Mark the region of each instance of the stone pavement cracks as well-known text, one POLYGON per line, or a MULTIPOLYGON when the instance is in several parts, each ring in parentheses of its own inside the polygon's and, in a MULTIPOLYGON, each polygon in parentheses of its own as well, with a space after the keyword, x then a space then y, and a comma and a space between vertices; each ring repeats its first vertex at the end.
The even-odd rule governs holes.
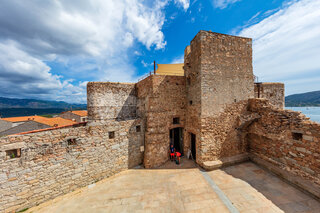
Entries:
MULTIPOLYGON (((205 178, 200 169, 190 160, 182 159, 182 165, 175 165, 172 161, 157 169, 133 169, 122 172, 110 178, 105 179, 97 183, 60 197, 30 209, 26 212, 91 212, 185 212, 216 212, 221 213, 226 212, 230 212, 225 203, 205 178)), ((311 197, 305 194, 271 174, 251 162, 244 163, 212 171, 206 173, 223 193, 234 207, 240 212, 246 213, 291 212, 320 212, 320 203, 311 197)))

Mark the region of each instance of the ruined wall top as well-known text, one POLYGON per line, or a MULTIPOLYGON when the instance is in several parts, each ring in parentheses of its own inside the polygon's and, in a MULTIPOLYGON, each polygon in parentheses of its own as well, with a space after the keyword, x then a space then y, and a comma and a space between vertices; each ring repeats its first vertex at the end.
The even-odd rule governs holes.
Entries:
POLYGON ((101 124, 111 120, 116 120, 118 121, 130 119, 135 119, 137 115, 136 116, 137 100, 137 96, 136 87, 134 83, 124 83, 102 82, 89 82, 87 85, 87 99, 88 119, 89 125, 101 124))

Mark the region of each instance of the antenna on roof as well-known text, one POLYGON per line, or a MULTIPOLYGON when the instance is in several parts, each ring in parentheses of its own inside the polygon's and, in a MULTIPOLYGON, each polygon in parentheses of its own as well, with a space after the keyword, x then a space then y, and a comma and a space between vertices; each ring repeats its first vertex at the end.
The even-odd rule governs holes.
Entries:
POLYGON ((156 74, 156 62, 154 60, 154 74, 156 74))

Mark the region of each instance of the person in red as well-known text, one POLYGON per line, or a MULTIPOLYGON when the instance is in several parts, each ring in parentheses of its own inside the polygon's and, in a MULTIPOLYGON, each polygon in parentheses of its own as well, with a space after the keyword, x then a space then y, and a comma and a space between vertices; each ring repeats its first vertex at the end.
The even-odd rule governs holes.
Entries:
POLYGON ((173 144, 171 144, 170 147, 170 160, 173 161, 175 156, 175 150, 173 144))
POLYGON ((180 152, 175 152, 176 156, 176 164, 180 164, 180 160, 181 154, 180 152))

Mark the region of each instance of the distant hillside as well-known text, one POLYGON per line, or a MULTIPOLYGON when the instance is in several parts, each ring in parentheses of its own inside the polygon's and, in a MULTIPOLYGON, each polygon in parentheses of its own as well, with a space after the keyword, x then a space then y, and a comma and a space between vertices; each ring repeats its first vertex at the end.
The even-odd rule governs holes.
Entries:
POLYGON ((86 104, 72 104, 60 101, 50 101, 30 99, 20 99, 6 98, 0 97, 0 116, 3 117, 7 117, 26 116, 35 115, 54 114, 58 114, 64 111, 71 110, 75 110, 86 109, 86 104))
POLYGON ((299 94, 290 95, 285 98, 285 101, 286 107, 294 107, 313 106, 320 106, 320 91, 313 91, 315 92, 311 92, 299 94))
POLYGON ((0 97, 0 108, 30 108, 37 109, 56 108, 66 109, 75 108, 86 108, 86 104, 72 104, 61 101, 47 101, 43 100, 27 99, 22 99, 6 98, 0 97))

